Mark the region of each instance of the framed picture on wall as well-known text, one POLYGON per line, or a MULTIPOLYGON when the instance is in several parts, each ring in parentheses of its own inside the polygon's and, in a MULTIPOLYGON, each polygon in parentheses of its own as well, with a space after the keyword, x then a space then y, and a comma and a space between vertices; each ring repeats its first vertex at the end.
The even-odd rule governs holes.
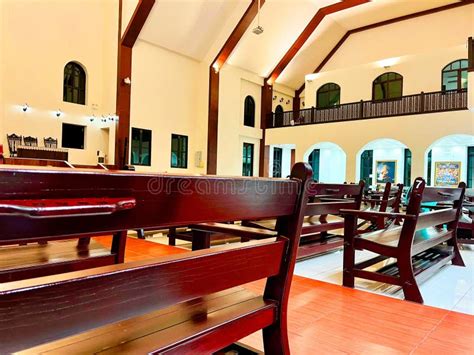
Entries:
POLYGON ((397 178, 397 162, 396 160, 392 160, 390 161, 376 161, 376 184, 384 184, 388 182, 395 183, 397 178))
POLYGON ((457 187, 460 181, 461 171, 461 162, 443 161, 441 162, 435 162, 434 181, 434 186, 453 187, 457 187))

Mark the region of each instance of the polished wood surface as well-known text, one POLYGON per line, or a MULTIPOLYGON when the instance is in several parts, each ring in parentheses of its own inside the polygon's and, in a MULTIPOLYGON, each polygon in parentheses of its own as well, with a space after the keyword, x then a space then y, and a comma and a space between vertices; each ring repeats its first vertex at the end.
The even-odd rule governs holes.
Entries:
MULTIPOLYGON (((290 293, 288 319, 291 353, 297 355, 313 354, 316 348, 319 354, 417 354, 430 355, 442 353, 451 354, 471 354, 474 348, 474 316, 432 307, 358 290, 343 287, 294 275, 290 293)), ((126 261, 144 260, 163 255, 188 252, 184 249, 135 239, 129 239, 126 251, 126 261)), ((259 349, 264 350, 260 332, 245 338, 241 342, 259 349)), ((251 291, 259 294, 263 288, 264 282, 260 281, 244 286, 251 291)), ((100 238, 100 242, 107 246, 108 239, 100 238)))
POLYGON ((423 303, 423 299, 418 285, 440 268, 451 260, 453 265, 465 266, 459 250, 456 232, 464 198, 465 184, 461 183, 459 188, 442 188, 426 187, 425 181, 419 177, 414 181, 407 208, 405 213, 395 213, 353 210, 341 210, 344 220, 344 240, 343 285, 349 287, 354 287, 354 281, 356 277, 389 284, 401 286, 406 299, 414 302, 423 303), (358 218, 377 218, 391 215, 395 219, 404 219, 403 225, 360 234, 357 228, 358 218), (420 214, 422 203, 452 203, 445 208, 420 214), (379 255, 368 260, 356 263, 355 258, 356 251, 366 250, 379 255), (369 271, 364 269, 390 258, 396 258, 396 262, 376 271, 369 271), (418 262, 422 258, 428 265, 418 262), (426 252, 432 256, 427 257, 426 252), (446 242, 447 246, 442 245, 446 242))
MULTIPOLYGON (((146 330, 124 344, 121 340, 101 342, 97 349, 109 349, 111 353, 127 349, 140 352, 155 353, 168 352, 172 353, 213 352, 221 349, 262 327, 266 352, 273 354, 289 354, 287 322, 288 299, 312 170, 307 163, 298 163, 292 168, 291 180, 257 179, 159 175, 83 170, 52 170, 26 169, 16 170, 0 169, 0 175, 5 188, 2 192, 11 201, 21 196, 22 200, 47 193, 50 198, 60 196, 71 199, 80 194, 84 198, 103 195, 128 195, 136 202, 130 210, 100 216, 100 223, 93 220, 98 215, 64 215, 33 218, 29 215, 0 215, 7 228, 3 240, 22 229, 22 237, 40 238, 47 232, 49 238, 71 236, 93 235, 104 229, 109 232, 128 229, 129 223, 141 227, 177 225, 190 225, 194 222, 217 222, 221 220, 242 220, 248 213, 257 216, 278 217, 276 238, 231 245, 125 264, 121 264, 50 276, 0 284, 0 342, 4 351, 11 352, 30 349, 43 343, 55 347, 54 342, 81 333, 108 326, 113 323, 128 320, 166 309, 168 322, 158 329, 146 330), (207 302, 201 298, 250 282, 267 278, 265 291, 244 302, 240 299, 231 304, 222 304, 219 312, 209 313, 207 302), (201 312, 188 314, 189 321, 170 322, 170 312, 181 303, 191 301, 203 304, 201 312), (70 181, 68 187, 61 184, 61 179, 70 181), (165 215, 164 210, 171 210, 171 214, 165 215), (163 188, 153 187, 154 182, 163 188)), ((72 352, 81 353, 85 351, 84 342, 79 341, 73 345, 72 352)), ((124 248, 126 244, 114 238, 111 249, 124 248)), ((230 227, 229 233, 239 233, 239 228, 230 227)), ((226 226, 218 224, 216 228, 222 229, 226 226)))

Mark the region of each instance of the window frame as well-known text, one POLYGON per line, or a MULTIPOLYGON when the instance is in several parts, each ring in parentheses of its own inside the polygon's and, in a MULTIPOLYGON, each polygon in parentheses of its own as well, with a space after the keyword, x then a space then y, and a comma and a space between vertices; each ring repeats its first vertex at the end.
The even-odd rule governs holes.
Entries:
POLYGON ((247 95, 244 100, 244 118, 243 122, 244 126, 251 127, 255 127, 255 123, 256 105, 255 99, 250 95, 247 95), (251 114, 247 111, 251 109, 246 106, 251 103, 253 106, 253 113, 251 114), (250 119, 250 122, 247 122, 247 119, 250 119))
POLYGON ((152 143, 153 137, 152 130, 148 129, 140 128, 136 127, 131 127, 130 153, 131 165, 146 166, 151 166, 152 162, 152 143), (143 132, 145 131, 150 133, 149 148, 149 164, 146 164, 142 163, 143 147, 143 132), (139 136, 138 157, 138 163, 134 163, 132 159, 133 159, 133 131, 135 130, 139 130, 140 132, 139 136))
POLYGON ((335 83, 331 82, 324 84, 320 86, 316 92, 316 108, 319 109, 325 109, 334 108, 340 106, 341 93, 341 89, 339 85, 335 83), (320 101, 320 95, 326 93, 327 93, 329 96, 331 92, 337 92, 338 94, 338 98, 337 103, 331 106, 322 106, 320 101), (335 89, 328 88, 331 86, 335 87, 333 88, 335 89), (328 89, 325 88, 327 87, 328 89))
MULTIPOLYGON (((403 96, 403 83, 404 79, 402 75, 396 72, 388 72, 380 75, 375 78, 372 83, 372 101, 381 102, 381 101, 385 101, 400 100, 403 96), (400 88, 400 96, 396 97, 387 97, 379 99, 375 99, 375 89, 376 85, 381 85, 382 88, 384 83, 392 83, 394 82, 400 82, 401 87, 400 88), (375 82, 384 76, 388 76, 391 74, 396 74, 398 77, 395 79, 389 79, 380 83, 375 82)), ((390 89, 387 91, 390 92, 390 89)))
POLYGON ((283 152, 283 148, 278 147, 274 147, 273 150, 273 160, 272 173, 272 177, 277 178, 281 178, 282 176, 282 172, 283 152), (279 164, 277 165, 275 164, 276 160, 276 158, 278 158, 277 160, 279 164))
POLYGON ((462 76, 462 72, 464 71, 468 72, 469 66, 469 64, 468 59, 458 59, 449 63, 445 66, 443 68, 441 71, 441 91, 443 92, 456 91, 466 90, 468 88, 462 88, 462 84, 461 82, 462 76), (449 90, 445 89, 444 78, 444 74, 448 72, 457 72, 457 87, 458 88, 449 90), (446 70, 447 67, 451 66, 457 62, 461 62, 460 64, 460 68, 458 69, 454 69, 446 70), (463 68, 462 68, 461 64, 462 62, 466 62, 467 67, 463 68))
POLYGON ((188 151, 189 139, 187 135, 173 134, 171 136, 171 146, 170 167, 172 168, 187 169, 188 167, 188 151), (173 142, 174 138, 178 140, 178 150, 175 152, 173 150, 173 142), (177 154, 176 155, 177 157, 176 161, 176 165, 173 165, 173 153, 177 154), (181 143, 182 144, 181 139, 184 139, 184 149, 181 143), (183 153, 184 155, 184 165, 183 162, 179 159, 183 160, 183 153))
POLYGON ((63 102, 86 106, 87 98, 87 74, 85 68, 79 63, 74 61, 70 61, 64 66, 63 71, 63 102), (66 75, 70 75, 71 77, 72 85, 66 84, 66 75), (74 92, 76 89, 78 92, 78 100, 74 102, 74 92), (68 90, 72 91, 71 92, 71 100, 67 100, 68 90), (79 82, 78 87, 74 86, 75 79, 77 77, 79 82), (72 67, 70 68, 71 73, 66 73, 66 70, 69 70, 68 67, 72 67))
POLYGON ((254 170, 254 157, 255 151, 254 146, 256 146, 252 143, 245 142, 243 143, 242 160, 242 176, 253 176, 254 170), (248 151, 250 147, 250 154, 251 152, 250 159, 250 164, 246 162, 246 161, 248 157, 248 151), (249 165, 250 173, 250 175, 246 175, 246 164, 249 165))

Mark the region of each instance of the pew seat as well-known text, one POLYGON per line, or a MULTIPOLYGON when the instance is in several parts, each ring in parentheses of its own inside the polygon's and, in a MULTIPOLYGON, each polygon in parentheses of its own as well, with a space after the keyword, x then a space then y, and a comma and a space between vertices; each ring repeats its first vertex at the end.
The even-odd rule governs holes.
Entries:
MULTIPOLYGON (((444 227, 432 226, 415 232, 412 249, 412 254, 417 254, 443 242, 453 237, 453 231, 444 227)), ((402 227, 396 227, 388 230, 381 230, 361 235, 357 241, 356 245, 365 248, 370 243, 374 243, 391 247, 395 247, 399 244, 401 235, 402 227)))
POLYGON ((17 246, 0 246, 0 282, 6 282, 28 278, 32 275, 39 277, 58 273, 75 271, 93 267, 96 267, 114 264, 117 256, 108 248, 97 242, 91 240, 90 244, 78 244, 76 240, 59 241, 51 242, 45 244, 32 244, 17 246))
POLYGON ((246 335, 250 328, 257 330, 261 327, 266 327, 276 322, 278 304, 274 301, 268 300, 242 287, 237 287, 212 294, 148 313, 110 324, 21 351, 17 354, 60 353, 75 353, 88 354, 97 353, 112 354, 133 352, 138 353, 166 352, 170 350, 191 351, 195 353, 205 352, 208 348, 202 346, 208 341, 212 342, 215 328, 219 328, 225 331, 219 339, 213 340, 221 343, 226 332, 232 333, 232 339, 246 335))

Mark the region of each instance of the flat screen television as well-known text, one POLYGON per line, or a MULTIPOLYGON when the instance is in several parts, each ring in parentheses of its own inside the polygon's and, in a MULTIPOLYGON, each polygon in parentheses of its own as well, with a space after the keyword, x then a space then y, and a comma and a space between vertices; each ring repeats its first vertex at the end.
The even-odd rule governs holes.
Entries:
POLYGON ((62 128, 62 147, 65 148, 80 149, 84 149, 85 136, 85 132, 86 126, 77 125, 73 124, 63 123, 62 128))

